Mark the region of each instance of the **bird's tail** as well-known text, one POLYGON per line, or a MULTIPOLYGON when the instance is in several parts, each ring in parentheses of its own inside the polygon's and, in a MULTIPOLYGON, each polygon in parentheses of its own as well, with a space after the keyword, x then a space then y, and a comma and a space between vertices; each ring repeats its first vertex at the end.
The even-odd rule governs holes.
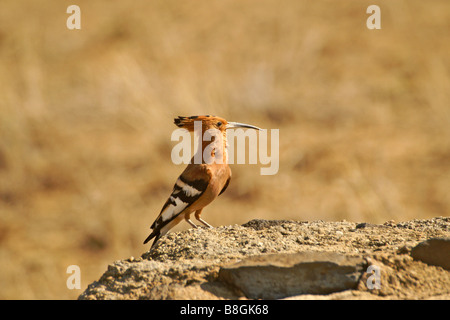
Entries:
POLYGON ((155 238, 152 244, 151 249, 155 246, 158 241, 162 236, 160 230, 156 229, 157 230, 153 230, 153 232, 147 237, 143 243, 144 244, 145 244, 151 240, 151 239, 155 238))

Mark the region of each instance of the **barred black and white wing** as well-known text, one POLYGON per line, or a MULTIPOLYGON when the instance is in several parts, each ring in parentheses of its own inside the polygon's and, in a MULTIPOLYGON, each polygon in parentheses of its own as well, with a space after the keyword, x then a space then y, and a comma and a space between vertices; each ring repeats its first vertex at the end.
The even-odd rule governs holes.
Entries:
POLYGON ((177 180, 174 186, 172 193, 164 205, 159 215, 151 226, 152 232, 143 243, 145 244, 154 237, 155 239, 151 247, 155 245, 159 238, 165 234, 171 228, 164 228, 172 221, 190 207, 194 202, 198 200, 205 191, 208 186, 209 179, 195 179, 197 180, 188 179, 189 172, 184 172, 177 180))

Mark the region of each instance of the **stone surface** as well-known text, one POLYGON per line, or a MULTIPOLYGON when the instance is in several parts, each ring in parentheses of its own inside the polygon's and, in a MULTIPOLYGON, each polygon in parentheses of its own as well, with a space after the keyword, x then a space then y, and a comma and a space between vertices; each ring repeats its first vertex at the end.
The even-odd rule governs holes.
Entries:
MULTIPOLYGON (((390 221, 380 225, 348 222, 253 220, 243 225, 224 226, 212 229, 198 228, 169 234, 162 238, 154 250, 144 253, 141 258, 120 260, 112 263, 98 281, 91 283, 78 299, 244 299, 260 297, 267 298, 289 297, 295 299, 441 299, 450 295, 450 272, 441 267, 430 265, 411 257, 411 253, 418 244, 431 238, 450 238, 450 218, 439 217, 426 220, 415 220, 397 223, 390 221), (244 284, 245 280, 227 279, 226 270, 234 270, 232 274, 240 274, 246 267, 250 267, 249 277, 255 278, 259 275, 271 278, 278 283, 262 295, 251 293, 244 284), (380 289, 369 289, 367 284, 371 275, 365 268, 371 264, 380 268, 380 289), (346 282, 347 277, 352 281, 346 282)), ((444 255, 442 247, 437 246, 432 249, 435 255, 444 255)), ((256 282, 251 290, 258 290, 256 282)), ((264 281, 263 286, 274 282, 264 281)))
POLYGON ((450 238, 433 238, 420 243, 411 250, 411 255, 414 259, 419 260, 431 265, 439 266, 447 270, 450 270, 450 238))
POLYGON ((242 292, 248 299, 278 299, 301 294, 326 294, 351 289, 355 289, 364 270, 365 260, 360 257, 353 257, 331 252, 302 252, 293 254, 274 254, 251 257, 231 266, 221 268, 219 272, 219 279, 231 285, 242 292))

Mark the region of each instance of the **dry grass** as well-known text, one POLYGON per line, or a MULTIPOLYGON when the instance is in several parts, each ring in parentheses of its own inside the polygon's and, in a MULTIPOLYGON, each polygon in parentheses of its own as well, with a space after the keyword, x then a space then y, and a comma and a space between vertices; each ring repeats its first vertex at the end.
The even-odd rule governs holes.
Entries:
POLYGON ((111 261, 141 254, 146 248, 142 242, 183 167, 170 162, 172 119, 178 115, 215 114, 234 120, 280 130, 280 170, 276 176, 259 176, 259 166, 233 165, 233 182, 226 193, 205 211, 204 217, 214 225, 242 223, 253 218, 312 220, 347 220, 377 222, 448 215, 450 206, 450 64, 450 5, 449 1, 377 1, 382 11, 382 30, 370 31, 365 27, 367 1, 201 1, 133 1, 132 5, 123 1, 76 1, 82 12, 82 31, 71 31, 66 28, 68 2, 3 0, 0 16, 0 298, 45 299, 76 298, 81 291, 66 289, 66 267, 74 263, 81 267, 83 289, 100 275, 111 261))

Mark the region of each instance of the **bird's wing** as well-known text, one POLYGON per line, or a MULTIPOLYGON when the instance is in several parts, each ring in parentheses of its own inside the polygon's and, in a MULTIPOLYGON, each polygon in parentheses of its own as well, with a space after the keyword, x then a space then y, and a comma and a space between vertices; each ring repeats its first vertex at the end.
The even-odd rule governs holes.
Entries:
POLYGON ((231 178, 231 174, 230 174, 224 186, 219 194, 220 195, 226 190, 230 182, 231 178))
POLYGON ((164 205, 159 215, 153 223, 151 229, 153 230, 149 237, 143 242, 146 243, 154 237, 159 236, 162 228, 172 221, 200 198, 207 188, 211 178, 210 174, 203 165, 189 165, 184 172, 180 175, 175 184, 172 193, 164 205))

